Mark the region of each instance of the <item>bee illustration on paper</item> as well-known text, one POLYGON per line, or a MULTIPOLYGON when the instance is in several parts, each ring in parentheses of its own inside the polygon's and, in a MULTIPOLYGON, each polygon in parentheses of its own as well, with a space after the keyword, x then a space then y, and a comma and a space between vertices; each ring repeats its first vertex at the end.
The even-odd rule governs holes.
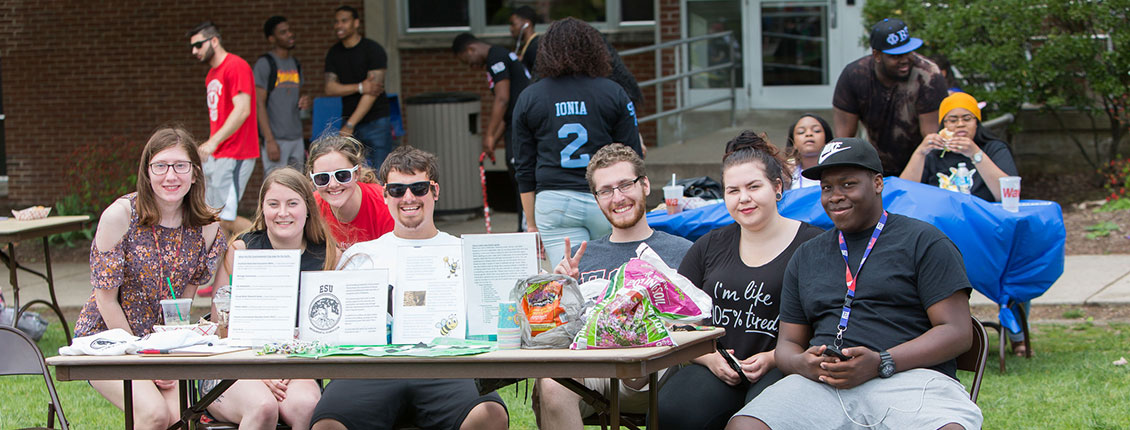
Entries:
POLYGON ((436 327, 439 328, 441 336, 446 336, 452 331, 459 325, 457 318, 455 314, 451 314, 447 317, 436 324, 436 327))
POLYGON ((459 268, 459 261, 452 257, 443 257, 443 261, 445 266, 448 270, 447 278, 451 278, 456 276, 459 268))

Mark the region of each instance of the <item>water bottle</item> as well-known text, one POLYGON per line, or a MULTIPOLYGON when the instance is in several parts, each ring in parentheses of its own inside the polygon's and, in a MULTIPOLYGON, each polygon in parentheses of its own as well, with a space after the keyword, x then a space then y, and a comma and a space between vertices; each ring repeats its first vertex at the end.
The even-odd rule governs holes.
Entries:
POLYGON ((965 163, 959 163, 955 177, 956 184, 960 192, 964 194, 970 194, 972 183, 972 174, 967 167, 965 163))

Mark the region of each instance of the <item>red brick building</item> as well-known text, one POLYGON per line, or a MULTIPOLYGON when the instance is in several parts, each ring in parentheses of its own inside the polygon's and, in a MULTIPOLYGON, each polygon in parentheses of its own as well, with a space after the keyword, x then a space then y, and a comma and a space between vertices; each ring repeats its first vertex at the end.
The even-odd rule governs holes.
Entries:
MULTIPOLYGON (((209 19, 220 25, 225 48, 251 62, 268 48, 261 25, 269 15, 286 15, 299 40, 295 54, 303 63, 305 94, 322 95, 324 53, 335 41, 330 20, 340 1, 244 1, 212 2, 156 0, 144 2, 10 1, 0 2, 0 81, 3 90, 4 140, 10 205, 51 204, 76 191, 75 184, 62 180, 64 172, 76 170, 85 181, 112 181, 99 175, 99 156, 123 145, 134 148, 130 161, 136 165, 136 155, 153 128, 169 121, 181 122, 202 141, 208 133, 203 80, 208 68, 192 58, 184 32, 200 21, 209 19)), ((830 91, 841 65, 857 57, 862 1, 848 0, 799 1, 788 4, 755 0, 371 0, 348 2, 362 11, 365 36, 382 43, 390 57, 386 87, 402 101, 416 94, 435 91, 467 91, 481 93, 484 113, 491 100, 483 72, 468 70, 449 52, 452 38, 467 30, 494 44, 514 46, 504 24, 512 7, 530 4, 548 20, 565 16, 582 17, 604 32, 618 50, 731 29, 738 60, 749 59, 738 76, 738 109, 771 107, 830 108, 830 91)), ((623 58, 639 82, 654 78, 659 68, 664 75, 717 62, 723 46, 696 45, 663 51, 659 62, 653 52, 623 58)), ((661 93, 665 109, 729 93, 728 80, 701 74, 684 82, 664 84, 661 93)), ((655 112, 656 88, 644 88, 645 103, 637 108, 641 118, 655 112)), ((649 146, 657 142, 656 122, 640 125, 649 146)), ((248 189, 257 189, 260 175, 257 171, 248 189)), ((244 196, 244 208, 255 198, 244 196)), ((538 24, 537 31, 543 31, 549 24, 538 24)))

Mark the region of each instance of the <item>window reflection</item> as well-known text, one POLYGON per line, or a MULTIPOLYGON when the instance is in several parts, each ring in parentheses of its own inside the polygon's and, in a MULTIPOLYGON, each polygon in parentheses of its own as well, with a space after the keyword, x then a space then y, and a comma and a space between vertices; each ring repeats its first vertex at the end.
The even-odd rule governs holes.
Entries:
MULTIPOLYGON (((735 71, 735 87, 743 87, 743 77, 741 51, 742 30, 741 11, 741 3, 736 1, 700 0, 688 0, 686 6, 686 25, 689 37, 731 31, 733 35, 690 44, 689 51, 689 65, 691 70, 727 63, 732 59, 737 63, 738 67, 735 71)), ((691 88, 730 88, 730 73, 728 69, 691 76, 691 88)))
POLYGON ((761 10, 762 79, 764 86, 795 85, 824 85, 828 83, 827 13, 825 5, 800 2, 762 3, 761 10))
POLYGON ((470 27, 468 0, 412 0, 408 2, 408 14, 409 28, 416 29, 452 27, 470 27))
MULTIPOLYGON (((570 16, 590 23, 606 22, 606 0, 519 0, 515 1, 499 0, 485 0, 487 25, 507 25, 509 17, 512 11, 522 6, 529 6, 535 10, 545 23, 570 16)), ((625 0, 623 7, 634 1, 625 0)), ((647 0, 649 4, 651 0, 647 0)))

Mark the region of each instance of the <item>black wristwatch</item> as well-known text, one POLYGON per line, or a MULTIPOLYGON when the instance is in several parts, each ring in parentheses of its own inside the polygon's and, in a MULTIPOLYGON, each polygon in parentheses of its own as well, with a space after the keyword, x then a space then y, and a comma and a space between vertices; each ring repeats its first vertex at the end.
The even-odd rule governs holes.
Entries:
POLYGON ((895 374, 895 364, 890 354, 885 350, 880 352, 879 376, 882 378, 888 378, 895 374))

